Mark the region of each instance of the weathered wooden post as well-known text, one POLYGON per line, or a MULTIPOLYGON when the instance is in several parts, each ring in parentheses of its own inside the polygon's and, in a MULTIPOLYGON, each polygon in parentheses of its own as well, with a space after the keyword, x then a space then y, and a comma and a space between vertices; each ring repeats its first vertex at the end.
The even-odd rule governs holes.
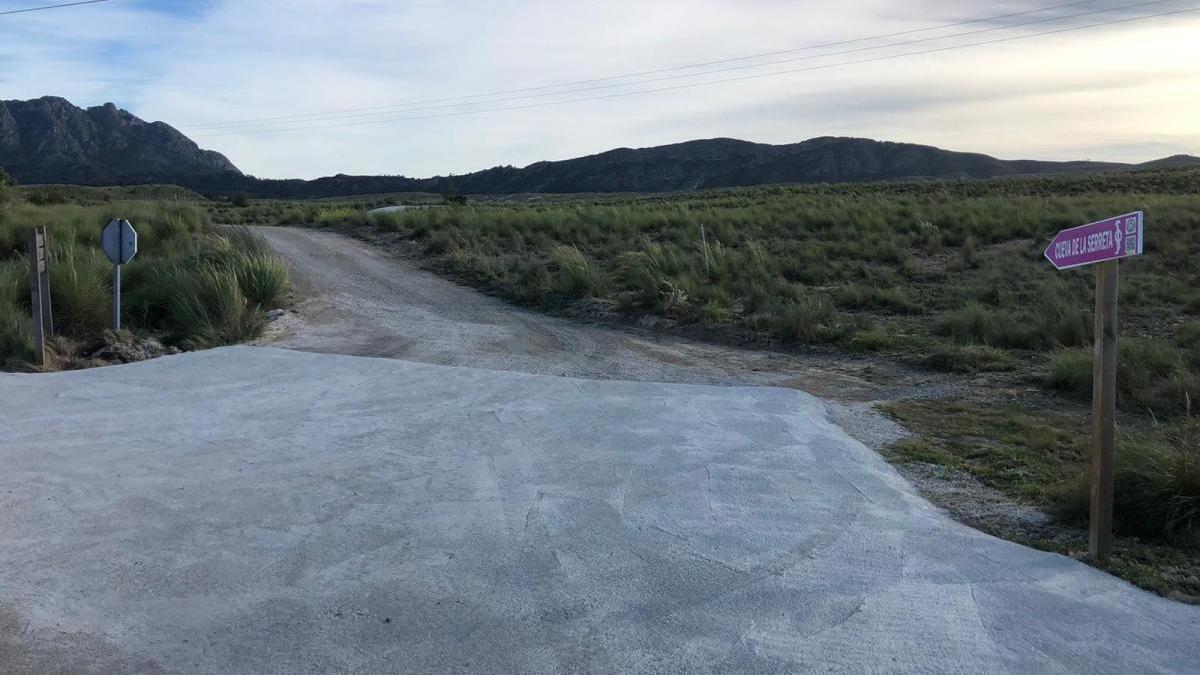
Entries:
POLYGON ((49 282, 49 258, 45 226, 38 226, 31 229, 28 247, 29 281, 31 296, 31 306, 33 334, 34 362, 40 366, 45 365, 46 347, 46 340, 53 335, 52 309, 49 282))
POLYGON ((1117 372, 1118 282, 1119 261, 1113 260, 1097 265, 1093 379, 1093 445, 1089 540, 1089 553, 1099 561, 1107 560, 1112 550, 1112 535, 1114 484, 1116 383, 1117 372))
POLYGON ((1139 211, 1059 232, 1045 252, 1045 257, 1058 269, 1067 269, 1097 263, 1094 338, 1091 493, 1089 535, 1089 554, 1097 562, 1106 562, 1111 554, 1113 545, 1113 522, 1118 313, 1118 284, 1119 262, 1121 258, 1142 254, 1144 243, 1144 213, 1139 211))

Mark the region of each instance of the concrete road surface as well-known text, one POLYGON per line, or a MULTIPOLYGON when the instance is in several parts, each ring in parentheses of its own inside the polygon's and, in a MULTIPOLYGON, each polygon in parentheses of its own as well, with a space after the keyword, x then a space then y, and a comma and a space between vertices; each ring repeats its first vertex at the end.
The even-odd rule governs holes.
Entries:
POLYGON ((1075 561, 1001 541, 955 523, 919 497, 884 461, 825 420, 819 400, 793 389, 598 381, 241 346, 169 357, 133 365, 47 375, 0 374, 0 672, 193 673, 412 672, 955 672, 1195 672, 1200 659, 1200 609, 1153 596, 1075 561))

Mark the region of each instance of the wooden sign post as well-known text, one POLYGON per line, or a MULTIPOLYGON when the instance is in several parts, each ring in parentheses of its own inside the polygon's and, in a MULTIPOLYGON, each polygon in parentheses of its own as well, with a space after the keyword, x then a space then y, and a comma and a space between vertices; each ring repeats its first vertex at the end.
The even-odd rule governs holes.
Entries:
POLYGON ((1096 292, 1093 377, 1093 440, 1089 537, 1089 554, 1096 561, 1105 563, 1111 554, 1113 545, 1112 528, 1113 522, 1118 312, 1118 276, 1120 258, 1142 254, 1144 241, 1144 214, 1140 211, 1059 232, 1045 252, 1045 256, 1058 270, 1096 264, 1096 292))
POLYGON ((1093 434, 1092 477, 1089 528, 1089 554, 1098 561, 1107 561, 1112 551, 1112 532, 1114 489, 1116 383, 1117 371, 1118 289, 1119 261, 1111 260, 1099 264, 1096 269, 1096 294, 1093 377, 1093 434))
POLYGON ((29 280, 31 294, 34 358, 36 364, 40 366, 45 364, 45 348, 46 340, 53 335, 52 311, 49 280, 49 258, 45 227, 39 226, 31 230, 28 246, 29 280))

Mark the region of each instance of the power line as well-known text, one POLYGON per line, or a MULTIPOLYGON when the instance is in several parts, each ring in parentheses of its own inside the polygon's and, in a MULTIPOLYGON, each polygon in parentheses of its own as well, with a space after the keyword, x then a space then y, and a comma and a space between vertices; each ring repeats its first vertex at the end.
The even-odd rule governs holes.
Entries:
POLYGON ((824 64, 764 73, 760 73, 693 83, 593 96, 484 109, 331 124, 238 131, 199 135, 212 137, 256 133, 287 132, 293 131, 388 123, 400 121, 420 120, 551 106, 700 87, 859 64, 883 61, 905 57, 1008 42, 1087 29, 1121 24, 1199 11, 1200 7, 1182 9, 1124 18, 1021 35, 1009 36, 959 45, 946 46, 890 55, 886 55, 829 64, 824 64))
MULTIPOLYGON (((728 66, 696 73, 676 74, 630 82, 600 84, 547 93, 522 95, 469 103, 455 103, 413 107, 392 112, 405 114, 473 105, 491 105, 513 101, 586 92, 704 76, 733 71, 761 68, 770 66, 883 49, 908 46, 1052 22, 1061 21, 1097 14, 1136 8, 1169 2, 1174 0, 1147 0, 1147 1, 1071 14, 1044 18, 940 36, 934 36, 873 46, 861 47, 807 56, 799 56, 759 63, 728 66)), ((308 118, 291 120, 292 123, 313 122, 378 117, 388 112, 359 112, 349 114, 329 115, 319 119, 308 118)), ((267 129, 278 124, 288 124, 289 122, 248 122, 244 123, 229 123, 220 128, 243 131, 257 131, 259 127, 267 129)))
MULTIPOLYGON (((460 105, 466 105, 468 99, 488 98, 510 94, 517 94, 612 81, 685 70, 693 70, 711 66, 827 48, 999 20, 1081 5, 1092 4, 1099 0, 1077 0, 1070 2, 1022 11, 976 18, 921 28, 834 41, 697 63, 685 64, 626 74, 609 76, 454 97, 419 100, 405 103, 342 109, 314 113, 294 114, 235 121, 189 125, 189 129, 221 128, 252 125, 261 122, 301 120, 329 117, 337 118, 343 114, 391 110, 422 105, 463 101, 460 105)), ((1013 24, 986 30, 1016 27, 1027 24, 1013 24)), ((1052 17, 1054 21, 1080 16, 1072 15, 1064 17, 1052 17)), ((555 95, 570 92, 553 92, 544 95, 555 95)), ((1098 11, 1116 11, 1119 7, 1098 11)), ((955 37, 950 35, 932 39, 955 37)), ((498 101, 485 101, 479 103, 493 103, 498 101)), ((690 76, 701 75, 706 73, 695 73, 690 76)))
POLYGON ((6 10, 0 11, 0 15, 6 15, 33 12, 63 8, 85 5, 95 4, 112 1, 110 0, 80 0, 80 1, 18 9, 12 10, 6 10))

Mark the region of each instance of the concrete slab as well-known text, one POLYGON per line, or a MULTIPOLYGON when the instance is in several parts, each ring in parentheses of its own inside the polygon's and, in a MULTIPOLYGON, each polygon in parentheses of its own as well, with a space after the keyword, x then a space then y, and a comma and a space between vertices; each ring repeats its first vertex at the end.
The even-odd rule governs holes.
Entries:
POLYGON ((804 670, 859 672, 1194 672, 1200 656, 1200 609, 1161 599, 1072 560, 997 540, 955 523, 924 501, 883 460, 824 419, 820 401, 796 390, 581 380, 239 346, 84 372, 0 376, 0 672, 774 672, 804 670))

